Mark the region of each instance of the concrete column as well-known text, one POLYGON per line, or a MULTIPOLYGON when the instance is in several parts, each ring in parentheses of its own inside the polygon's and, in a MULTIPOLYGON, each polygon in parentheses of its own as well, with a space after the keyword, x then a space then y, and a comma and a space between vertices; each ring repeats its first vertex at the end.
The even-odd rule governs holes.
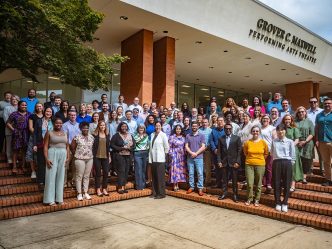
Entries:
POLYGON ((157 104, 158 106, 163 105, 168 107, 175 97, 175 39, 170 37, 165 37, 155 42, 154 41, 153 52, 153 99, 157 104))
POLYGON ((143 29, 126 39, 121 42, 121 56, 128 56, 130 59, 124 63, 121 64, 121 78, 120 91, 125 97, 127 103, 130 105, 135 97, 139 97, 141 104, 146 103, 144 102, 151 103, 152 101, 152 94, 153 52, 153 32, 148 30, 143 29))
POLYGON ((287 99, 289 99, 294 110, 299 106, 303 106, 307 108, 309 104, 308 102, 310 97, 317 97, 318 100, 319 98, 319 83, 314 83, 311 81, 307 81, 303 82, 287 84, 286 85, 286 95, 287 99))

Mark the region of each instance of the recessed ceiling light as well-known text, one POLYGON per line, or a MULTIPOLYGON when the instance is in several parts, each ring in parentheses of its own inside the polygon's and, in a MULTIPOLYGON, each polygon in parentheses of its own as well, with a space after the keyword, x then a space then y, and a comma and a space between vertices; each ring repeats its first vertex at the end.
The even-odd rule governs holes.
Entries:
POLYGON ((301 75, 298 73, 296 73, 296 75, 301 75))
POLYGON ((251 76, 247 75, 243 77, 249 78, 251 76))
POLYGON ((209 69, 213 69, 214 67, 213 66, 209 66, 209 69))
POLYGON ((27 80, 26 82, 30 83, 34 82, 32 80, 27 80))
POLYGON ((189 93, 185 92, 179 92, 182 94, 187 95, 189 93))
POLYGON ((227 53, 228 51, 229 50, 224 50, 223 52, 227 53))
POLYGON ((168 31, 166 30, 164 30, 163 33, 168 33, 168 31))
POLYGON ((206 88, 201 88, 200 90, 204 91, 208 91, 210 89, 206 88))
POLYGON ((122 83, 119 82, 116 84, 120 85, 122 83))
POLYGON ((221 97, 224 97, 224 95, 222 94, 218 95, 221 97))
POLYGON ((210 96, 206 95, 203 96, 206 98, 210 98, 210 96))
POLYGON ((196 44, 202 44, 202 41, 195 41, 196 44))
POLYGON ((182 85, 183 88, 190 88, 192 86, 188 85, 182 85))
POLYGON ((59 80, 61 79, 58 77, 52 76, 47 77, 50 79, 59 80))
POLYGON ((223 95, 224 91, 218 91, 218 93, 222 93, 223 95))
POLYGON ((189 61, 187 63, 189 64, 193 62, 189 61))
POLYGON ((228 72, 230 74, 233 72, 228 72))
POLYGON ((128 20, 128 17, 126 16, 120 16, 120 19, 123 20, 128 20))
POLYGON ((267 62, 265 65, 269 65, 267 62))
POLYGON ((244 59, 250 60, 251 58, 252 57, 247 57, 244 59))
POLYGON ((117 73, 113 74, 113 76, 120 76, 118 75, 120 74, 117 73))
POLYGON ((283 71, 287 69, 282 68, 281 70, 283 71))

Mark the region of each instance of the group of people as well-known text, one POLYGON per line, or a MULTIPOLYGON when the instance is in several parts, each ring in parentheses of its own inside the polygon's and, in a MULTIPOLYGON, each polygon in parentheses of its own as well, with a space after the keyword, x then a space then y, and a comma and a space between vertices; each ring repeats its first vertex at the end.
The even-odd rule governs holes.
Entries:
POLYGON ((232 181, 233 200, 238 203, 238 177, 242 177, 247 187, 247 198, 245 205, 259 206, 263 185, 268 193, 274 191, 276 210, 288 212, 288 196, 294 191, 296 182, 307 183, 307 176, 311 174, 315 147, 321 163, 321 172, 326 178, 325 186, 332 186, 331 169, 332 143, 332 99, 326 97, 323 102, 324 109, 319 108, 319 101, 315 96, 309 99, 309 110, 303 106, 298 107, 293 111, 288 100, 275 93, 273 98, 265 106, 259 95, 252 98, 251 105, 246 97, 242 101, 241 106, 237 105, 233 98, 227 98, 223 107, 219 105, 214 97, 206 107, 190 108, 186 102, 178 109, 175 102, 170 103, 170 107, 159 106, 155 103, 140 105, 140 100, 136 97, 131 105, 126 105, 123 94, 119 96, 118 101, 112 105, 108 103, 107 94, 102 94, 101 101, 95 100, 90 104, 80 104, 78 109, 52 92, 49 97, 50 101, 42 104, 37 100, 35 89, 29 89, 27 98, 21 98, 9 92, 4 93, 4 100, 0 102, 0 149, 5 144, 7 158, 14 174, 18 172, 18 165, 22 166, 23 170, 27 170, 26 164, 30 164, 32 177, 44 188, 44 203, 48 205, 63 204, 63 195, 64 187, 76 187, 78 200, 92 199, 88 192, 90 175, 95 175, 96 196, 108 196, 107 187, 110 173, 117 175, 117 190, 120 195, 128 192, 125 187, 130 171, 134 176, 136 189, 141 190, 151 185, 154 199, 165 198, 165 174, 174 191, 179 191, 179 183, 189 183, 187 194, 191 194, 196 188, 200 196, 204 195, 203 190, 204 186, 211 186, 213 172, 216 179, 215 186, 222 189, 220 200, 228 198, 228 182, 232 181), (280 199, 283 188, 283 200, 280 199))

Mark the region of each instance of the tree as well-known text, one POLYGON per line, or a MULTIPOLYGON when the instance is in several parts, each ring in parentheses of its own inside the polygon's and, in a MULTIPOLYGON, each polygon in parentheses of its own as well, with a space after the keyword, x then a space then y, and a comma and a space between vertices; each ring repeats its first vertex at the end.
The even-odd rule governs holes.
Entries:
POLYGON ((61 82, 87 89, 107 88, 114 64, 124 62, 127 58, 116 54, 112 56, 107 56, 96 51, 87 44, 95 40, 94 34, 103 19, 103 14, 96 12, 88 6, 87 0, 7 0, 0 3, 0 74, 11 67, 19 70, 23 76, 30 78, 34 81, 38 81, 36 76, 41 73, 48 73, 60 77, 61 82))

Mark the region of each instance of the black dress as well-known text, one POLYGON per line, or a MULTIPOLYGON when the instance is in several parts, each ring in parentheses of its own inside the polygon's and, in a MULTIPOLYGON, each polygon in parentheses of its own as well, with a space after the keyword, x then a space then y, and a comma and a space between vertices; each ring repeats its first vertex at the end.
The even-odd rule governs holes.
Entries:
POLYGON ((124 155, 120 154, 124 151, 125 142, 122 138, 119 133, 117 133, 111 138, 110 145, 113 151, 113 157, 115 169, 117 173, 118 177, 118 185, 119 187, 124 186, 126 185, 128 177, 128 173, 133 160, 133 150, 135 147, 135 141, 132 135, 127 134, 131 136, 132 144, 132 145, 129 150, 130 150, 130 154, 128 155, 124 155))

